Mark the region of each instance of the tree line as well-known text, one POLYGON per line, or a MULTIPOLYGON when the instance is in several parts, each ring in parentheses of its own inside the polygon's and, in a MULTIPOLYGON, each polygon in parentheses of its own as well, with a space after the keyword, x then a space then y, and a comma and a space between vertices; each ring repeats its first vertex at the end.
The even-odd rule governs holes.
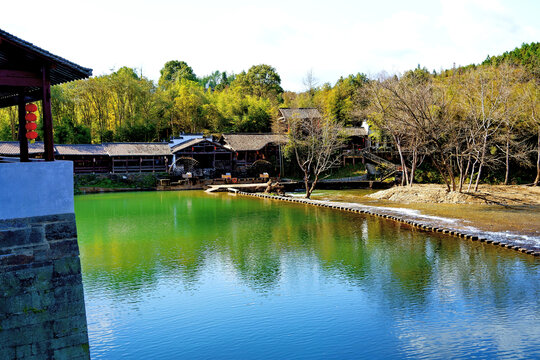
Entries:
MULTIPOLYGON (((278 108, 283 107, 317 107, 326 119, 342 126, 359 126, 363 120, 368 119, 380 144, 388 140, 397 151, 398 160, 404 170, 403 184, 413 184, 420 166, 431 166, 450 190, 477 189, 480 181, 496 172, 504 172, 504 183, 511 182, 512 168, 537 168, 536 184, 540 183, 540 124, 539 115, 540 43, 531 43, 499 56, 489 57, 481 64, 434 72, 419 67, 399 75, 381 75, 374 79, 360 73, 341 78, 334 84, 320 84, 310 70, 304 77, 305 92, 283 91, 281 79, 275 68, 265 64, 256 65, 238 74, 216 71, 200 78, 186 62, 173 60, 165 63, 157 83, 143 76, 135 69, 123 67, 109 74, 55 86, 51 89, 55 143, 95 143, 117 141, 162 141, 181 132, 203 132, 207 134, 218 134, 226 132, 262 132, 277 131, 278 108)), ((15 140, 17 136, 17 108, 0 109, 0 140, 15 140)))

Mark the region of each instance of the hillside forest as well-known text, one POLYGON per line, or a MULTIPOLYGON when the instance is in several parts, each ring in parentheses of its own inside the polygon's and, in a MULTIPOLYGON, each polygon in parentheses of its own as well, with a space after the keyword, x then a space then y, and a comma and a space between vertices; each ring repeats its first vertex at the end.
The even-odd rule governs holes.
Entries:
MULTIPOLYGON (((158 84, 143 76, 136 69, 123 67, 109 74, 55 86, 51 89, 55 143, 139 142, 162 141, 181 132, 215 134, 230 132, 275 132, 279 107, 317 107, 324 117, 343 126, 359 126, 366 118, 375 131, 373 142, 383 148, 386 144, 394 149, 404 170, 404 183, 411 184, 415 179, 444 182, 451 190, 461 190, 464 186, 475 187, 480 181, 530 183, 540 183, 540 43, 530 43, 498 56, 488 56, 483 63, 432 72, 419 66, 401 74, 380 74, 373 78, 361 73, 341 77, 335 84, 326 83, 320 84, 311 71, 307 72, 304 79, 305 90, 300 92, 283 91, 281 79, 275 68, 265 64, 256 65, 238 74, 217 70, 207 76, 198 76, 186 62, 174 60, 167 62, 162 69, 158 84), (439 175, 426 180, 425 169, 432 169, 439 175)), ((17 108, 0 109, 0 141, 17 140, 17 108)))

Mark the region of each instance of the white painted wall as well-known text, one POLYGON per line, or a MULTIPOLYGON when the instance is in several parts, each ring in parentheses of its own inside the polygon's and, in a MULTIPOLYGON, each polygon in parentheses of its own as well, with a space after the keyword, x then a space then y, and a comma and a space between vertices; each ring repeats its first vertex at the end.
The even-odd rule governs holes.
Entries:
POLYGON ((40 161, 34 162, 0 163, 0 219, 9 219, 70 213, 74 213, 73 176, 73 163, 69 161, 56 161, 50 162, 40 161))

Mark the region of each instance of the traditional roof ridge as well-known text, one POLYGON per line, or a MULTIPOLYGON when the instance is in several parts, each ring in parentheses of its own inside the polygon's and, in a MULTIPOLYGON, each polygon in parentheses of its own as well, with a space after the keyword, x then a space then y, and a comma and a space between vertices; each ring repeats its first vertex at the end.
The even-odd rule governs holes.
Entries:
POLYGON ((268 144, 273 143, 285 143, 287 140, 287 135, 283 134, 267 133, 252 134, 246 133, 238 133, 236 134, 223 134, 223 140, 228 144, 226 145, 235 151, 257 151, 261 149, 268 144))
POLYGON ((202 142, 209 142, 209 143, 214 145, 215 146, 219 146, 220 148, 224 148, 228 150, 225 146, 217 142, 207 138, 195 138, 197 139, 192 139, 185 142, 183 142, 172 147, 171 146, 171 151, 174 153, 176 151, 182 150, 190 146, 192 146, 198 144, 202 142))
POLYGON ((13 44, 24 48, 35 53, 41 57, 56 62, 61 63, 65 65, 76 69, 80 71, 83 76, 88 77, 92 75, 92 69, 83 67, 57 55, 51 53, 27 41, 17 37, 9 33, 4 30, 0 29, 0 37, 13 44))

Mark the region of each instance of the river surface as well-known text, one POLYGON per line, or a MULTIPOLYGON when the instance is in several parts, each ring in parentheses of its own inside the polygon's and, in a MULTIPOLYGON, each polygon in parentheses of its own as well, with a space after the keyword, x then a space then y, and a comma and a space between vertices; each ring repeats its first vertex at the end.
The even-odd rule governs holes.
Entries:
POLYGON ((540 261, 530 256, 484 244, 436 234, 409 231, 389 220, 306 205, 230 195, 188 191, 102 194, 77 196, 75 202, 91 354, 92 359, 355 359, 540 358, 540 261))
MULTIPOLYGON (((324 201, 334 201, 352 204, 357 204, 404 218, 417 221, 433 226, 442 226, 456 230, 462 230, 467 233, 476 234, 496 240, 506 242, 510 242, 540 251, 540 205, 507 206, 478 204, 413 203, 404 204, 391 201, 374 199, 367 196, 377 190, 354 189, 356 190, 318 190, 313 193, 312 199, 324 201)), ((304 196, 300 193, 292 193, 291 196, 304 196)))

